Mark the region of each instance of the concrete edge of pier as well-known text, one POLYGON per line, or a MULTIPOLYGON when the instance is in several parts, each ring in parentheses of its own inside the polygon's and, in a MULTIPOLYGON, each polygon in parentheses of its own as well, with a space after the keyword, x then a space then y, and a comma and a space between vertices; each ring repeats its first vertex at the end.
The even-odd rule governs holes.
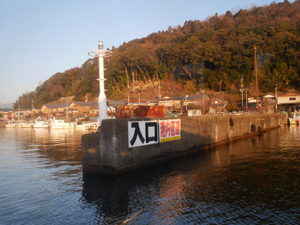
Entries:
POLYGON ((101 128, 97 133, 87 134, 82 136, 82 149, 83 171, 88 172, 114 175, 126 172, 185 155, 205 150, 234 141, 252 136, 287 124, 287 116, 280 114, 269 114, 263 115, 256 114, 252 115, 235 115, 217 116, 217 115, 197 117, 181 117, 181 135, 180 139, 167 142, 161 142, 154 144, 129 148, 128 131, 128 123, 131 121, 152 121, 178 119, 178 118, 135 118, 111 120, 103 120, 101 128))

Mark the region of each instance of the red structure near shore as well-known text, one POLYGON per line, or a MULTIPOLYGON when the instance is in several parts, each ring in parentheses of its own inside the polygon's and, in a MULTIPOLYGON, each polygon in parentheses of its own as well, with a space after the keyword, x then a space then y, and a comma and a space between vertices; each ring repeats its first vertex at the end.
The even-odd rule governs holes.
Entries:
POLYGON ((140 117, 158 118, 165 117, 166 113, 165 112, 165 107, 163 106, 149 106, 125 105, 121 105, 123 106, 118 106, 116 110, 116 118, 119 119, 123 118, 140 117))

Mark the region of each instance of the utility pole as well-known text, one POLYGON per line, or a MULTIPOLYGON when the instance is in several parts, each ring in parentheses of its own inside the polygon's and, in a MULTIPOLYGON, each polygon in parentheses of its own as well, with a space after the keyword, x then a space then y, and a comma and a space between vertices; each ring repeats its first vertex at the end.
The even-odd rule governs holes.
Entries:
POLYGON ((68 122, 69 117, 68 104, 68 97, 67 95, 67 99, 66 110, 66 118, 68 122))
POLYGON ((103 41, 98 41, 98 50, 93 50, 89 52, 89 55, 94 57, 98 57, 99 67, 99 87, 98 106, 98 112, 99 122, 99 126, 101 126, 102 120, 107 119, 107 101, 105 93, 104 84, 105 79, 104 76, 104 56, 109 56, 112 52, 108 50, 103 50, 103 41))
POLYGON ((240 88, 241 87, 240 89, 242 101, 242 112, 243 110, 243 96, 244 88, 243 81, 243 77, 242 75, 241 82, 240 88))
POLYGON ((202 96, 203 110, 203 116, 204 114, 205 108, 204 95, 205 92, 203 88, 202 92, 202 96))
POLYGON ((20 121, 20 102, 18 102, 18 121, 20 121))
POLYGON ((128 106, 130 102, 129 89, 129 79, 127 69, 125 65, 126 72, 127 84, 127 92, 128 106))
POLYGON ((185 108, 187 112, 188 108, 187 105, 188 107, 187 101, 188 95, 186 95, 185 98, 185 108))
POLYGON ((277 93, 277 83, 276 81, 275 94, 275 98, 276 102, 275 109, 277 113, 278 106, 277 93))
POLYGON ((160 80, 159 82, 159 86, 158 91, 159 91, 158 98, 160 102, 161 95, 161 91, 160 80))
POLYGON ((33 112, 33 108, 34 110, 33 103, 33 98, 30 100, 32 100, 31 103, 31 108, 30 121, 33 117, 34 119, 33 112))
POLYGON ((257 111, 259 111, 258 98, 259 94, 258 91, 259 93, 258 88, 258 83, 257 70, 257 66, 256 51, 256 47, 254 44, 254 66, 256 81, 256 105, 257 111))
POLYGON ((140 91, 141 93, 140 89, 138 92, 139 100, 139 106, 141 102, 140 95, 140 91))
POLYGON ((247 94, 248 88, 245 88, 245 92, 246 102, 246 112, 248 112, 248 101, 247 94))

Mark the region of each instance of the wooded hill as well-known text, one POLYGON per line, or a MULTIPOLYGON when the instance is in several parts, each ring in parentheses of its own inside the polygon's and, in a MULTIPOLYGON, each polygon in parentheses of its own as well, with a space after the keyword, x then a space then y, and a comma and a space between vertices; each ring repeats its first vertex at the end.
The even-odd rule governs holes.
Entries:
MULTIPOLYGON (((239 85, 242 75, 245 84, 254 95, 254 44, 257 49, 257 61, 260 92, 273 92, 277 83, 279 92, 289 88, 300 89, 300 68, 299 64, 300 52, 300 0, 291 3, 287 1, 262 7, 256 7, 246 10, 241 9, 234 14, 228 10, 225 15, 214 15, 203 21, 186 21, 183 26, 170 27, 165 31, 160 31, 143 38, 124 43, 118 48, 112 48, 113 56, 105 58, 105 75, 107 79, 106 84, 108 98, 126 98, 128 90, 133 99, 139 91, 143 98, 154 98, 158 96, 158 85, 161 84, 161 95, 181 95, 190 94, 202 89, 226 92, 230 94, 239 94, 239 85)), ((36 88, 34 92, 26 93, 20 96, 15 106, 20 102, 22 108, 31 106, 33 98, 34 106, 40 106, 45 103, 56 100, 63 96, 70 96, 74 95, 76 100, 82 100, 88 92, 94 97, 98 96, 98 64, 96 59, 89 59, 81 67, 75 68, 56 74, 36 88)))

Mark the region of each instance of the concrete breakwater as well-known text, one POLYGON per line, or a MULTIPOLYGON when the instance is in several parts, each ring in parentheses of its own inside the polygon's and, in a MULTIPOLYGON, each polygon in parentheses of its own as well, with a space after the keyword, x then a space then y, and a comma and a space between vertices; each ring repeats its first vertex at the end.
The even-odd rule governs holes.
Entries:
POLYGON ((96 133, 88 134, 82 136, 82 144, 83 170, 87 172, 97 172, 107 174, 117 174, 149 165, 186 154, 191 153, 243 138, 278 127, 287 123, 287 116, 277 114, 261 115, 255 115, 210 116, 198 117, 162 118, 137 118, 110 120, 103 120, 100 132, 96 133))

